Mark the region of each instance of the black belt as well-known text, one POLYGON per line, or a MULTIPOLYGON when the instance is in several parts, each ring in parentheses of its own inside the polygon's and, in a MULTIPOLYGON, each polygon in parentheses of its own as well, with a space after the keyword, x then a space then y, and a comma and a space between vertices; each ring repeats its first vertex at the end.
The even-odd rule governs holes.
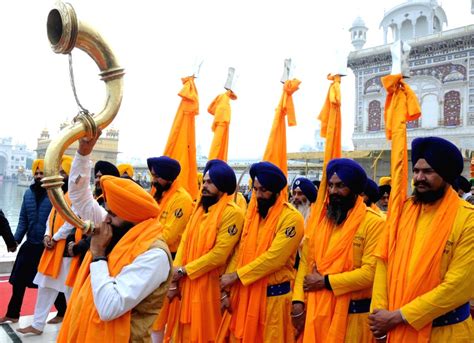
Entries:
POLYGON ((433 320, 432 326, 437 327, 455 324, 463 321, 467 319, 470 315, 470 306, 469 302, 468 302, 449 312, 433 320))
POLYGON ((350 314, 365 313, 371 312, 370 311, 371 298, 365 298, 367 299, 352 300, 350 301, 348 313, 350 314))
POLYGON ((280 284, 272 285, 271 286, 267 286, 267 297, 283 295, 289 293, 291 289, 291 286, 289 281, 287 281, 280 284))

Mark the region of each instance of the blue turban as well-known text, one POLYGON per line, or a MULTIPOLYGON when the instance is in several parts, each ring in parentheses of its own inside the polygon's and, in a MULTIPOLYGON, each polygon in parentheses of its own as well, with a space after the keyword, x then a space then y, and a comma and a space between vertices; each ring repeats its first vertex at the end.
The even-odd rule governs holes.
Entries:
POLYGON ((100 160, 95 163, 94 170, 94 176, 100 171, 102 175, 109 175, 113 176, 120 177, 119 171, 117 167, 113 164, 107 161, 101 160, 100 160))
POLYGON ((364 191, 367 181, 367 176, 364 170, 358 163, 353 160, 345 158, 341 158, 337 159, 334 159, 329 162, 326 169, 327 173, 327 181, 335 174, 340 178, 345 185, 355 193, 358 194, 362 193, 364 191))
POLYGON ((309 179, 302 177, 300 177, 295 180, 293 184, 293 189, 300 188, 303 193, 309 201, 311 203, 315 202, 317 197, 317 190, 314 184, 309 179))
POLYGON ((447 140, 437 137, 427 137, 423 138, 417 138, 413 140, 411 154, 413 167, 418 160, 422 158, 447 182, 452 184, 455 178, 462 173, 464 164, 462 155, 457 147, 447 140))
POLYGON ((378 186, 379 191, 379 195, 380 199, 386 192, 389 196, 391 192, 391 186, 389 185, 381 185, 383 186, 378 186))
POLYGON ((471 188, 471 184, 466 178, 461 175, 460 175, 454 180, 453 184, 453 188, 457 191, 460 189, 465 193, 466 193, 470 192, 471 188))
POLYGON ((372 179, 368 178, 366 186, 363 192, 369 199, 371 203, 376 203, 380 198, 381 197, 379 193, 379 186, 372 179))
POLYGON ((253 164, 250 169, 250 175, 253 182, 256 176, 261 185, 268 190, 274 193, 279 193, 287 184, 287 179, 285 175, 280 168, 273 164, 265 161, 253 164))
POLYGON ((230 195, 234 193, 236 190, 237 183, 235 173, 231 167, 225 162, 218 159, 208 160, 203 173, 204 176, 209 171, 209 177, 214 185, 222 192, 224 192, 230 195))
POLYGON ((168 181, 174 181, 180 173, 181 169, 179 162, 177 160, 170 158, 166 156, 162 156, 160 157, 152 157, 147 159, 148 168, 151 172, 153 168, 153 170, 155 175, 164 179, 168 181))

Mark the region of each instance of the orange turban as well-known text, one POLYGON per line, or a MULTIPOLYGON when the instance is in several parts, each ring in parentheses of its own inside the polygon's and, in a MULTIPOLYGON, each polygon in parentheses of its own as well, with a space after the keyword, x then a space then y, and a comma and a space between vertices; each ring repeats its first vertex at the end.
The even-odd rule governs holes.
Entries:
POLYGON ((390 187, 391 183, 391 177, 389 176, 382 176, 384 177, 380 177, 379 182, 379 186, 389 185, 390 187))
POLYGON ((71 156, 63 155, 61 162, 61 167, 66 173, 68 176, 70 173, 71 167, 73 159, 71 156))
POLYGON ((32 166, 32 170, 33 176, 38 168, 39 168, 41 172, 44 172, 44 160, 42 159, 37 159, 33 161, 32 166))
POLYGON ((120 176, 122 176, 125 172, 129 175, 128 176, 132 178, 134 174, 134 170, 132 165, 130 164, 122 163, 124 164, 119 164, 117 167, 119 171, 120 176))
POLYGON ((105 175, 100 178, 100 182, 104 197, 108 207, 113 213, 123 220, 134 223, 139 223, 148 219, 157 217, 159 214, 159 207, 153 197, 132 180, 108 175, 105 175))

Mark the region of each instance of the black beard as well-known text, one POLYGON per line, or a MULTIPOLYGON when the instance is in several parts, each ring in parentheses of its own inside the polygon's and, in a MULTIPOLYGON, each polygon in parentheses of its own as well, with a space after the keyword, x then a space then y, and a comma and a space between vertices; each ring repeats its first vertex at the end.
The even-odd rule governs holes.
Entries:
POLYGON ((37 179, 35 179, 34 182, 31 187, 32 187, 32 190, 35 195, 35 198, 38 203, 42 197, 47 193, 46 189, 42 187, 42 183, 41 180, 37 179))
POLYGON ((258 212, 262 218, 266 218, 267 215, 269 210, 275 203, 277 199, 278 194, 276 193, 272 193, 271 197, 268 199, 257 199, 258 212))
POLYGON ((357 194, 352 193, 345 197, 341 197, 337 195, 333 194, 329 196, 329 202, 327 206, 327 210, 326 217, 333 221, 339 226, 347 217, 348 212, 352 209, 355 203, 357 198, 357 194))
POLYGON ((98 187, 97 186, 94 190, 94 194, 96 198, 97 198, 102 195, 102 189, 98 187))
POLYGON ((112 237, 110 242, 106 249, 105 254, 106 252, 106 257, 110 253, 115 246, 126 233, 133 227, 134 227, 134 224, 129 222, 124 222, 121 226, 117 226, 111 225, 112 227, 112 237))
POLYGON ((201 205, 207 214, 208 208, 217 203, 218 199, 218 197, 216 196, 207 195, 203 195, 201 198, 201 205))
POLYGON ((156 191, 154 195, 155 200, 158 201, 162 198, 164 192, 170 189, 171 185, 171 183, 169 183, 164 186, 157 182, 154 182, 152 183, 156 191))
POLYGON ((415 187, 413 193, 414 199, 414 203, 417 204, 428 204, 433 203, 440 199, 444 196, 445 192, 445 187, 441 187, 440 189, 436 190, 432 190, 424 192, 418 192, 415 187))

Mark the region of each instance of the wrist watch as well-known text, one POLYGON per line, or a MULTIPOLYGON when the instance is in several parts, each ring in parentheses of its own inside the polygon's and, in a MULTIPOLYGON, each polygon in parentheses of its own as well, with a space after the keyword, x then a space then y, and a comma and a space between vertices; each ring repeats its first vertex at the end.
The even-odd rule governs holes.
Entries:
POLYGON ((182 267, 182 266, 177 269, 177 274, 181 277, 185 276, 186 274, 184 267, 182 267))
POLYGON ((106 256, 95 256, 94 258, 93 256, 91 263, 99 261, 106 261, 107 263, 108 259, 106 256))

